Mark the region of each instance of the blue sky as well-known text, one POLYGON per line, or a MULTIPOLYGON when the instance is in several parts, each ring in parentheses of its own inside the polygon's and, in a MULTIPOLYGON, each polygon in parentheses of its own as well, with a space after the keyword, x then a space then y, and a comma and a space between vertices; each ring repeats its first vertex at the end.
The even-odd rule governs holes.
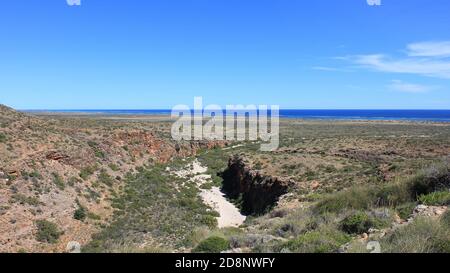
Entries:
POLYGON ((193 96, 203 96, 204 104, 278 104, 283 108, 326 109, 450 109, 450 0, 382 0, 382 6, 369 6, 365 0, 221 0, 113 0, 105 1, 81 0, 81 6, 68 6, 65 0, 42 1, 4 0, 0 9, 0 102, 21 109, 133 109, 170 108, 177 104, 193 104, 193 96))

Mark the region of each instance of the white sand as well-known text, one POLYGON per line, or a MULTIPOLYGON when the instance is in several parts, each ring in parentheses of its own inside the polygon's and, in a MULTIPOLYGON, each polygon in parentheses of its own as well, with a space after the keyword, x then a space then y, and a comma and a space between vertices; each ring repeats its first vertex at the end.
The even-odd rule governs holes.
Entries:
POLYGON ((182 169, 173 173, 180 178, 186 178, 190 177, 194 175, 194 178, 200 178, 197 176, 201 176, 203 182, 204 181, 202 184, 206 182, 204 179, 209 177, 209 179, 212 179, 210 175, 201 175, 202 174, 206 173, 208 169, 207 167, 202 166, 200 162, 197 159, 182 169))
POLYGON ((220 217, 217 219, 219 228, 230 227, 238 227, 242 225, 245 221, 246 217, 241 214, 238 208, 228 201, 218 187, 214 187, 209 190, 202 190, 201 196, 204 202, 215 210, 220 213, 220 217))
MULTIPOLYGON (((232 227, 238 227, 242 225, 246 219, 246 217, 242 215, 237 207, 225 198, 225 194, 221 192, 219 187, 214 187, 211 189, 202 189, 200 195, 205 203, 221 215, 217 219, 219 228, 232 227)), ((203 166, 197 159, 181 170, 174 172, 175 175, 182 178, 190 178, 189 180, 197 184, 199 187, 204 184, 211 181, 212 177, 204 173, 208 172, 208 168, 203 166)))

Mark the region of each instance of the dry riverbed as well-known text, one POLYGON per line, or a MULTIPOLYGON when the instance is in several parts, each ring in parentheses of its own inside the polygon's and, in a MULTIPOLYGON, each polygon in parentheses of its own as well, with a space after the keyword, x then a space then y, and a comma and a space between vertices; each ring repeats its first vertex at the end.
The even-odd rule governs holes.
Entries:
MULTIPOLYGON (((201 189, 200 195, 204 203, 206 204, 219 213, 221 215, 217 219, 219 228, 234 227, 238 227, 242 225, 246 219, 246 216, 242 215, 239 210, 235 205, 228 201, 224 193, 222 193, 219 187, 213 187, 210 189, 201 189)), ((211 176, 207 174, 208 168, 203 166, 197 159, 180 170, 173 173, 178 176, 185 179, 189 179, 197 184, 199 188, 206 183, 211 182, 211 176)))

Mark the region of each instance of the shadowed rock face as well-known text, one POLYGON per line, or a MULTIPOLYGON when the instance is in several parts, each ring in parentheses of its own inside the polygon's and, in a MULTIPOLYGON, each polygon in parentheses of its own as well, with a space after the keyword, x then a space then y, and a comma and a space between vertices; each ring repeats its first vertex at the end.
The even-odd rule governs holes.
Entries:
POLYGON ((241 209, 243 214, 248 215, 256 215, 265 213, 271 208, 276 205, 280 197, 288 192, 289 188, 294 185, 294 181, 282 180, 278 178, 269 176, 265 176, 258 172, 250 169, 245 163, 244 159, 238 156, 230 158, 228 167, 221 175, 224 181, 223 184, 223 190, 230 199, 238 200, 241 204, 241 209))

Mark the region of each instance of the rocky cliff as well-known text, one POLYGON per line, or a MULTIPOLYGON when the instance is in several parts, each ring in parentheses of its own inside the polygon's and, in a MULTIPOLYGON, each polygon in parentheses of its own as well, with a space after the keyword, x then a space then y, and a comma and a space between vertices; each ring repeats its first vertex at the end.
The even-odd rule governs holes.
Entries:
POLYGON ((223 184, 223 190, 229 197, 239 203, 243 214, 248 215, 256 215, 264 213, 277 204, 280 197, 288 192, 290 188, 294 186, 294 181, 281 179, 276 177, 268 176, 264 175, 257 171, 252 170, 246 163, 244 158, 239 156, 235 156, 229 159, 228 167, 221 175, 224 181, 223 184))

